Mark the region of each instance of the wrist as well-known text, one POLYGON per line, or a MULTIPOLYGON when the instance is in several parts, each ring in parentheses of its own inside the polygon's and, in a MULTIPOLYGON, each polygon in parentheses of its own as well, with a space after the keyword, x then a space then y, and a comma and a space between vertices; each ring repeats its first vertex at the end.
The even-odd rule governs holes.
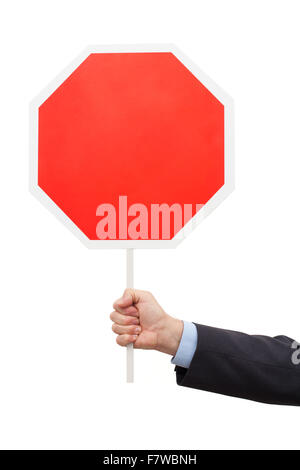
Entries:
POLYGON ((158 343, 156 349, 161 352, 163 352, 170 355, 175 356, 180 343, 183 331, 183 321, 172 317, 167 315, 158 337, 158 343))

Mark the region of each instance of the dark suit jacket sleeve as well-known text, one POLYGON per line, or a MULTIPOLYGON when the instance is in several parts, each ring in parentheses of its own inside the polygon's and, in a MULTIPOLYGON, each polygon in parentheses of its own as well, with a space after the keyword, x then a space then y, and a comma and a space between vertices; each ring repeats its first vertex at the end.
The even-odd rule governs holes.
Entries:
MULTIPOLYGON (((179 385, 267 403, 293 405, 300 405, 300 365, 294 364, 291 358, 296 349, 292 349, 293 340, 284 336, 278 336, 274 338, 263 336, 253 336, 233 331, 226 330, 195 324, 198 332, 198 344, 189 368, 176 367, 176 378, 179 385)), ((300 358, 300 354, 296 357, 300 358)))

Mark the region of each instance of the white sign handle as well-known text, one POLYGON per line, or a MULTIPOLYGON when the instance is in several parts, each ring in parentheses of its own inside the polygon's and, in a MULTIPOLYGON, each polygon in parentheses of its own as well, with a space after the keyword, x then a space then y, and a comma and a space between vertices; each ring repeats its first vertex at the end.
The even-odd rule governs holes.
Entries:
MULTIPOLYGON (((128 345, 127 346, 127 352, 126 367, 127 383, 133 383, 134 381, 134 356, 133 343, 132 343, 128 345)), ((127 251, 127 272, 126 287, 129 288, 133 288, 133 272, 134 274, 133 265, 133 248, 125 250, 127 251)))

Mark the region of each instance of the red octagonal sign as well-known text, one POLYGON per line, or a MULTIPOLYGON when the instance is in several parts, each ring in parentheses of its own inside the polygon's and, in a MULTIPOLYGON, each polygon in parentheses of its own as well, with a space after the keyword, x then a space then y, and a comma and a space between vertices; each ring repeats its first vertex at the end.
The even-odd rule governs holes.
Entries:
POLYGON ((32 158, 31 187, 35 195, 64 221, 83 242, 93 247, 139 247, 176 246, 193 227, 226 197, 233 188, 232 100, 175 47, 140 47, 89 48, 32 102, 32 158))

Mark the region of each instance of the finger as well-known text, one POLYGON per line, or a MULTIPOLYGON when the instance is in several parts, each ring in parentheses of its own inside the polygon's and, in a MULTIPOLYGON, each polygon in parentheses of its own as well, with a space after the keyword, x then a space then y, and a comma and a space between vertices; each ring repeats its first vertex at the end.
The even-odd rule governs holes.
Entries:
POLYGON ((138 325, 139 323, 139 318, 121 314, 120 313, 115 311, 110 314, 110 318, 113 322, 118 324, 121 325, 138 325))
POLYGON ((136 335, 140 333, 141 332, 141 328, 140 326, 132 325, 120 325, 116 323, 115 322, 112 326, 112 328, 113 332, 119 335, 126 334, 132 335, 136 335))
POLYGON ((115 309, 117 311, 122 314, 127 315, 135 316, 138 317, 139 315, 138 309, 133 305, 131 305, 127 307, 121 307, 118 303, 118 301, 116 301, 113 306, 115 309))
POLYGON ((134 306, 128 306, 130 307, 123 308, 119 307, 115 309, 120 313, 125 315, 129 315, 137 317, 139 317, 139 313, 136 307, 134 306))
POLYGON ((137 338, 137 335, 133 335, 124 334, 117 336, 116 341, 120 346, 126 346, 129 344, 134 343, 137 338))

